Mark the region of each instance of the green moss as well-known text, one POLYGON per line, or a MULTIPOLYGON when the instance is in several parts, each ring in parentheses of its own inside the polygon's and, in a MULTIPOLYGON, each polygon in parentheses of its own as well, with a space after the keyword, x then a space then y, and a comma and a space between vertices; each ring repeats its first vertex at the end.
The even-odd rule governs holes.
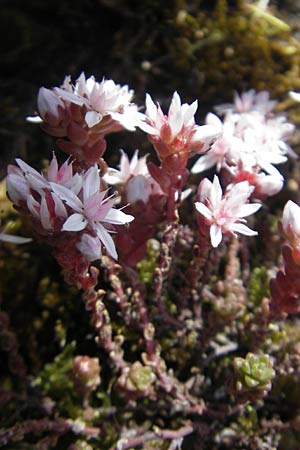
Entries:
POLYGON ((283 20, 269 12, 263 11, 254 5, 250 5, 245 1, 238 1, 234 7, 228 8, 225 0, 219 0, 215 9, 211 15, 203 11, 181 12, 174 24, 178 34, 174 49, 174 63, 184 71, 189 67, 198 73, 197 79, 204 89, 201 93, 201 97, 221 94, 222 98, 226 92, 231 93, 233 89, 241 90, 250 87, 258 90, 267 89, 278 98, 291 89, 299 88, 299 60, 300 50, 299 43, 294 39, 291 27, 283 20))
POLYGON ((249 404, 245 406, 244 414, 238 418, 238 423, 242 431, 247 432, 245 433, 250 434, 256 431, 258 427, 258 420, 257 413, 253 406, 249 404))
POLYGON ((157 264, 157 259, 159 252, 159 245, 157 241, 153 240, 149 240, 147 244, 147 251, 146 255, 142 261, 141 261, 137 264, 137 268, 139 275, 140 278, 143 283, 148 284, 152 281, 154 270, 157 264))
POLYGON ((39 386, 45 393, 53 395, 55 397, 59 397, 64 391, 73 389, 73 384, 69 376, 71 370, 73 366, 73 361, 75 346, 75 342, 69 344, 65 347, 63 351, 54 358, 53 362, 46 364, 44 369, 36 379, 35 384, 39 386))
POLYGON ((49 395, 52 399, 56 401, 63 413, 67 412, 73 420, 81 416, 80 412, 81 410, 80 403, 74 388, 74 384, 71 378, 71 372, 73 368, 73 363, 75 347, 75 342, 72 342, 65 347, 61 353, 57 355, 51 363, 47 363, 40 374, 35 379, 34 384, 42 391, 44 395, 49 395))
POLYGON ((248 295, 251 302, 254 306, 260 306, 262 299, 269 296, 269 276, 266 267, 256 267, 252 270, 250 279, 248 295))

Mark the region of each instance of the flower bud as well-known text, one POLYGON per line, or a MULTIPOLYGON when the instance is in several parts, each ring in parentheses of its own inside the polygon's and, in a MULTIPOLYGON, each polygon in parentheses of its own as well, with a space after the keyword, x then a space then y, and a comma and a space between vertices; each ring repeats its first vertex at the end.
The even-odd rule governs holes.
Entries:
POLYGON ((296 245, 300 240, 300 208, 297 204, 290 200, 286 204, 283 211, 282 226, 283 231, 286 236, 290 242, 292 246, 296 246, 296 245))
POLYGON ((93 391, 97 389, 101 382, 100 375, 100 369, 99 362, 98 358, 92 358, 88 356, 76 356, 74 359, 72 373, 72 380, 74 384, 76 390, 80 396, 85 397, 93 391))
POLYGON ((64 109, 64 104, 57 94, 51 90, 41 87, 39 90, 37 101, 38 110, 42 118, 52 126, 57 126, 62 118, 59 110, 59 106, 64 109))

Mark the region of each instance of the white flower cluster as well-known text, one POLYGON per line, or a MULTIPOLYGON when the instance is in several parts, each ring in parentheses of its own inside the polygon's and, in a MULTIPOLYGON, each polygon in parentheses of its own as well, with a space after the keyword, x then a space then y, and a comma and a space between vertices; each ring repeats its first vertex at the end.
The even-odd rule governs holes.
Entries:
POLYGON ((73 174, 72 164, 67 161, 59 168, 54 154, 46 174, 41 174, 20 159, 16 159, 18 166, 8 166, 7 187, 9 197, 16 205, 27 209, 34 220, 46 233, 52 235, 61 231, 70 232, 84 232, 79 234, 75 244, 79 251, 90 261, 101 258, 102 244, 113 258, 117 259, 117 254, 114 242, 106 225, 122 225, 133 220, 133 216, 126 214, 120 210, 113 208, 116 200, 115 196, 107 197, 107 190, 101 190, 101 181, 98 166, 93 166, 81 174, 77 173, 73 174))
POLYGON ((200 173, 216 165, 217 172, 225 168, 233 183, 246 180, 255 187, 255 195, 259 198, 276 194, 283 186, 284 178, 275 165, 287 162, 287 155, 296 156, 286 141, 294 131, 294 125, 286 121, 285 117, 281 115, 276 115, 272 111, 277 101, 270 100, 268 92, 264 91, 256 93, 253 89, 240 95, 236 93, 233 104, 226 104, 218 106, 215 111, 224 116, 223 123, 217 116, 211 113, 206 118, 207 124, 218 126, 221 132, 220 136, 205 155, 199 158, 192 168, 192 173, 200 173))

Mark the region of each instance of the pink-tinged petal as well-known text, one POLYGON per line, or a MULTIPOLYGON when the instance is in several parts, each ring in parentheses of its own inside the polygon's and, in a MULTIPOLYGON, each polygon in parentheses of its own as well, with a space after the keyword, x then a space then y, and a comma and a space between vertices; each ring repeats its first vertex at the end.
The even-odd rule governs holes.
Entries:
POLYGON ((44 195, 41 200, 40 213, 40 218, 42 225, 45 230, 50 231, 52 228, 52 222, 46 199, 44 195))
POLYGON ((223 126, 222 122, 218 116, 212 113, 208 113, 206 116, 205 121, 206 124, 212 126, 216 128, 214 129, 219 129, 221 133, 222 132, 223 126))
POLYGON ((108 212, 103 220, 103 222, 105 222, 117 225, 123 225, 130 222, 134 220, 134 216, 127 214, 123 213, 123 211, 117 209, 111 208, 108 212))
POLYGON ((25 174, 30 174, 36 176, 37 178, 41 178, 43 179, 42 175, 29 165, 25 162, 22 160, 18 158, 16 158, 16 161, 18 165, 25 174))
POLYGON ((206 154, 199 158, 191 169, 191 173, 195 174, 198 173, 202 172, 214 166, 218 161, 218 157, 215 153, 211 152, 209 152, 206 154))
POLYGON ((110 114, 111 118, 120 124, 120 125, 129 131, 135 131, 137 125, 138 126, 139 125, 139 121, 134 117, 131 110, 127 115, 125 111, 123 113, 115 112, 111 112, 110 114))
POLYGON ((209 199, 211 203, 212 209, 216 209, 221 201, 222 197, 222 189, 219 180, 219 179, 215 174, 213 181, 209 199))
MULTIPOLYGON (((132 174, 136 176, 139 175, 149 176, 149 170, 148 172, 147 162, 148 154, 145 155, 139 159, 138 159, 136 164, 135 167, 131 161, 131 165, 132 169, 132 174)), ((136 152, 138 155, 138 150, 136 152)))
POLYGON ((286 204, 283 211, 283 228, 285 232, 285 233, 289 234, 289 227, 296 235, 300 236, 300 207, 294 202, 290 200, 286 203, 286 204))
POLYGON ((73 170, 72 163, 71 164, 68 158, 62 165, 58 171, 58 180, 61 184, 65 185, 68 181, 72 179, 73 174, 73 170))
POLYGON ((25 174, 25 178, 26 178, 29 184, 30 188, 38 192, 39 192, 42 190, 49 188, 49 185, 45 178, 44 178, 41 176, 36 176, 35 174, 27 173, 29 174, 25 174))
POLYGON ((60 198, 53 192, 52 191, 51 195, 54 202, 54 207, 55 215, 59 218, 66 219, 68 215, 64 204, 60 198))
POLYGON ((196 201, 195 206, 198 212, 202 215, 207 219, 210 221, 211 221, 212 217, 212 213, 209 208, 202 203, 201 202, 197 202, 196 201))
POLYGON ((0 241, 10 243, 18 244, 22 244, 30 242, 33 239, 13 235, 9 235, 5 233, 0 232, 0 241))
POLYGON ((175 115, 176 115, 179 110, 181 110, 181 100, 179 95, 177 91, 176 90, 173 94, 171 102, 168 113, 168 116, 175 115))
POLYGON ((93 108, 98 111, 102 111, 105 109, 104 106, 105 99, 104 99, 102 94, 99 90, 99 84, 95 81, 94 77, 91 77, 87 80, 86 85, 86 90, 89 94, 90 102, 93 108))
MULTIPOLYGON (((279 170, 272 165, 272 164, 267 161, 259 161, 258 163, 261 167, 263 169, 269 174, 274 176, 281 177, 283 177, 282 176, 279 170)), ((285 160, 280 162, 284 162, 288 159, 286 157, 285 160)))
POLYGON ((87 81, 86 79, 84 71, 83 73, 82 71, 76 81, 76 85, 75 90, 76 94, 82 95, 86 93, 86 88, 90 88, 89 91, 95 83, 95 80, 93 76, 91 76, 87 81))
POLYGON ((268 175, 262 173, 257 178, 257 183, 256 183, 260 193, 264 195, 271 196, 276 194, 282 189, 284 181, 282 178, 276 176, 268 175))
POLYGON ((83 205, 79 198, 69 189, 61 185, 54 183, 50 183, 52 189, 59 198, 60 198, 67 203, 67 205, 74 209, 74 210, 78 212, 82 212, 83 210, 83 205))
POLYGON ((148 134, 153 135, 159 135, 159 130, 156 128, 145 122, 139 122, 138 127, 143 131, 148 134))
POLYGON ((174 195, 175 201, 176 203, 179 199, 179 197, 181 202, 183 202, 186 198, 190 197, 189 196, 193 191, 193 190, 189 188, 181 192, 177 191, 175 193, 175 197, 174 195))
POLYGON ((29 196, 30 192, 27 180, 24 178, 23 174, 19 175, 15 173, 11 173, 7 175, 6 180, 6 187, 8 194, 9 197, 12 202, 17 205, 20 201, 26 201, 27 197, 29 196))
POLYGON ((185 108, 184 109, 184 114, 183 112, 184 120, 184 124, 186 125, 190 125, 194 123, 194 116, 198 107, 198 101, 196 100, 190 105, 186 105, 182 105, 187 107, 185 108))
POLYGON ((132 158, 130 162, 130 170, 134 169, 138 163, 139 159, 138 161, 138 150, 136 149, 132 158))
POLYGON ((136 175, 131 178, 128 182, 126 187, 127 201, 131 204, 138 202, 136 201, 141 201, 146 204, 152 192, 151 181, 143 175, 136 175))
POLYGON ((204 178, 199 185, 197 195, 198 193, 198 198, 200 202, 203 202, 210 197, 211 190, 212 188, 212 184, 208 178, 204 178))
POLYGON ((169 116, 168 121, 169 127, 170 125, 172 135, 172 139, 174 139, 175 138, 177 134, 179 134, 182 129, 183 125, 183 115, 181 111, 182 110, 180 110, 175 113, 169 116))
POLYGON ((89 128, 91 128, 100 122, 102 122, 101 121, 103 117, 99 112, 93 111, 88 111, 85 116, 85 121, 89 128))
MULTIPOLYGON (((237 190, 233 190, 233 187, 232 189, 232 193, 231 191, 227 192, 225 196, 223 202, 227 204, 227 209, 230 209, 231 213, 231 215, 239 215, 240 209, 242 205, 246 204, 250 195, 250 193, 237 192, 239 191, 237 190)), ((236 184, 234 187, 237 186, 236 184)))
POLYGON ((69 92, 63 89, 59 88, 55 87, 57 88, 54 88, 55 91, 62 99, 78 105, 81 106, 88 103, 87 100, 81 97, 79 97, 71 92, 69 92))
POLYGON ((181 101, 179 96, 177 92, 174 92, 169 110, 168 115, 168 122, 171 128, 172 132, 172 136, 175 137, 181 130, 183 126, 184 120, 183 113, 181 109, 181 101))
POLYGON ((242 205, 239 209, 238 213, 238 217, 242 218, 255 213, 256 212, 260 209, 262 205, 257 203, 252 203, 254 204, 248 204, 242 205))
POLYGON ((98 194, 95 194, 88 199, 85 203, 84 208, 85 213, 87 218, 92 221, 102 221, 111 207, 112 207, 115 201, 115 200, 106 201, 102 201, 106 193, 105 191, 102 192, 98 194))
MULTIPOLYGON (((81 174, 76 173, 71 179, 66 182, 65 187, 69 189, 76 195, 78 195, 83 185, 83 178, 81 174)), ((64 184, 63 182, 62 184, 64 184)))
POLYGON ((286 142, 280 141, 279 140, 278 145, 279 149, 285 153, 286 153, 291 157, 297 159, 299 158, 296 152, 292 149, 290 145, 289 146, 286 142))
POLYGON ((250 228, 243 224, 239 223, 235 223, 230 226, 230 230, 234 232, 239 232, 237 233, 243 234, 249 236, 254 236, 258 234, 256 231, 250 229, 250 228))
POLYGON ((84 202, 90 197, 95 194, 99 193, 100 185, 100 176, 97 164, 89 169, 85 175, 84 179, 83 188, 83 196, 84 202))
POLYGON ((161 129, 164 124, 165 124, 167 119, 162 110, 159 104, 158 103, 157 110, 157 114, 155 123, 155 127, 159 130, 161 129))
POLYGON ((62 229, 62 231, 80 231, 87 227, 88 222, 84 216, 82 214, 74 213, 64 222, 62 229))
POLYGON ((270 151, 271 149, 269 156, 266 152, 262 157, 261 159, 259 156, 261 155, 257 155, 258 157, 258 160, 261 165, 265 163, 268 164, 279 164, 283 163, 287 161, 287 156, 282 154, 278 153, 278 144, 277 142, 272 146, 270 147, 270 151), (265 162, 264 159, 264 158, 266 158, 265 162), (273 148, 273 152, 272 150, 273 148))
POLYGON ((57 159, 54 153, 48 169, 47 174, 48 181, 56 182, 60 181, 58 179, 58 166, 57 159))
POLYGON ((32 195, 29 195, 27 198, 27 206, 32 215, 37 219, 40 220, 40 205, 38 201, 34 199, 32 195))
POLYGON ((113 168, 108 168, 108 170, 104 175, 102 178, 107 184, 112 185, 123 184, 124 181, 122 177, 121 171, 117 170, 113 168))
POLYGON ((59 119, 58 106, 63 104, 62 103, 59 97, 52 90, 42 87, 39 90, 38 94, 37 101, 38 110, 42 118, 45 119, 45 116, 48 112, 58 120, 59 119))
POLYGON ((157 112, 157 108, 152 99, 150 95, 147 92, 146 97, 146 102, 145 100, 146 106, 146 114, 152 122, 156 123, 157 112))
POLYGON ((118 257, 113 239, 112 238, 108 231, 104 228, 104 226, 99 223, 97 223, 96 231, 99 238, 103 244, 107 251, 109 255, 113 257, 114 259, 118 259, 118 257))
POLYGON ((233 201, 235 197, 237 197, 244 198, 245 200, 250 196, 254 189, 254 187, 253 186, 249 184, 248 180, 244 180, 244 181, 239 182, 230 186, 230 190, 228 188, 226 193, 233 201))
POLYGON ((120 172, 125 175, 128 174, 129 177, 130 173, 130 165, 128 156, 121 148, 120 152, 121 150, 120 166, 119 164, 120 170, 120 172))
POLYGON ((71 77, 72 76, 69 75, 65 76, 63 83, 60 87, 64 90, 70 92, 74 91, 73 90, 73 88, 71 84, 71 77))
POLYGON ((101 243, 98 237, 94 237, 87 234, 83 234, 79 243, 77 245, 76 243, 76 248, 80 251, 89 262, 91 262, 101 258, 101 243))
POLYGON ((215 248, 221 243, 222 239, 222 232, 221 227, 215 224, 212 224, 210 228, 210 233, 211 243, 214 248, 215 248))
POLYGON ((192 144, 195 145, 198 143, 202 143, 206 144, 206 149, 211 143, 222 135, 222 130, 211 125, 203 125, 201 126, 197 126, 196 132, 193 135, 191 141, 192 144))

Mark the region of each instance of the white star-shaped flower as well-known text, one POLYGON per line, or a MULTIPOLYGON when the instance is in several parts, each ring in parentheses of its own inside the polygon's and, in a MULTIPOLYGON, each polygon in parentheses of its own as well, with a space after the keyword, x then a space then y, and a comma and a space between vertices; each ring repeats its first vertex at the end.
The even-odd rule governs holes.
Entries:
POLYGON ((204 179, 199 186, 200 201, 195 203, 196 210, 204 217, 206 222, 210 227, 210 233, 211 243, 213 247, 217 247, 222 240, 222 234, 234 234, 239 233, 250 236, 257 235, 257 232, 252 230, 246 226, 244 217, 254 213, 262 206, 258 203, 248 204, 247 202, 254 188, 246 181, 238 183, 229 187, 223 195, 219 180, 217 176, 215 176, 212 184, 208 179, 204 179))

